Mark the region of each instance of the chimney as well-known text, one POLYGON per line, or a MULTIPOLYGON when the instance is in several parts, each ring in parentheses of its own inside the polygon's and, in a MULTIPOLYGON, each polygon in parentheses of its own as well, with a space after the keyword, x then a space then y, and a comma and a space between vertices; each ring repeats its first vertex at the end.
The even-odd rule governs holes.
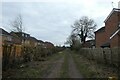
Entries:
POLYGON ((120 9, 120 0, 118 3, 118 9, 120 9))

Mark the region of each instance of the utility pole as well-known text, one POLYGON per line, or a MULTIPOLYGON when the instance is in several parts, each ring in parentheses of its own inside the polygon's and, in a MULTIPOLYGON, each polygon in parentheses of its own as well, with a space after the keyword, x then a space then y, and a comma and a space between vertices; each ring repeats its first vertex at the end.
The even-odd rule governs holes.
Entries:
POLYGON ((118 3, 118 7, 120 10, 120 0, 118 3))
POLYGON ((114 2, 111 2, 112 8, 114 8, 114 2))

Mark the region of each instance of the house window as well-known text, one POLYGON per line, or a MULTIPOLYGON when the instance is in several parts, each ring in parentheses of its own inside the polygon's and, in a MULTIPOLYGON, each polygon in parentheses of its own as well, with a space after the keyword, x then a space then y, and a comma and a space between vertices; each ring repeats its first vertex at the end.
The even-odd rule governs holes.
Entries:
POLYGON ((9 41, 12 41, 11 37, 9 37, 9 41))
POLYGON ((11 37, 9 35, 7 38, 8 41, 12 41, 11 37))
POLYGON ((24 34, 21 35, 24 37, 24 34))
POLYGON ((22 40, 22 45, 24 42, 24 40, 22 40))
POLYGON ((28 37, 27 34, 26 37, 28 37))

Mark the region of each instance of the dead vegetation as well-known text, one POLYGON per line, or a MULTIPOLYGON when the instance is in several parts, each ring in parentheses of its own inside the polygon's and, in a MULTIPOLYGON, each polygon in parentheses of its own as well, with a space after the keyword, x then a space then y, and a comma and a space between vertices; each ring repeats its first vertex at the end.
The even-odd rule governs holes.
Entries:
POLYGON ((72 55, 78 68, 81 73, 81 75, 82 73, 84 77, 87 78, 103 78, 114 77, 118 77, 117 70, 117 69, 107 65, 104 65, 100 64, 93 60, 92 61, 83 56, 79 54, 76 54, 74 51, 72 55))

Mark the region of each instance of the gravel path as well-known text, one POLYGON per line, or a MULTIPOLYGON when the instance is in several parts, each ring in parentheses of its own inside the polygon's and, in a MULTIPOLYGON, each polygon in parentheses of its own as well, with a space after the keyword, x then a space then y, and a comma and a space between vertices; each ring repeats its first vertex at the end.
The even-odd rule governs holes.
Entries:
POLYGON ((82 78, 82 76, 77 69, 72 57, 70 53, 68 54, 69 56, 69 61, 68 59, 69 65, 69 74, 70 78, 82 78))

